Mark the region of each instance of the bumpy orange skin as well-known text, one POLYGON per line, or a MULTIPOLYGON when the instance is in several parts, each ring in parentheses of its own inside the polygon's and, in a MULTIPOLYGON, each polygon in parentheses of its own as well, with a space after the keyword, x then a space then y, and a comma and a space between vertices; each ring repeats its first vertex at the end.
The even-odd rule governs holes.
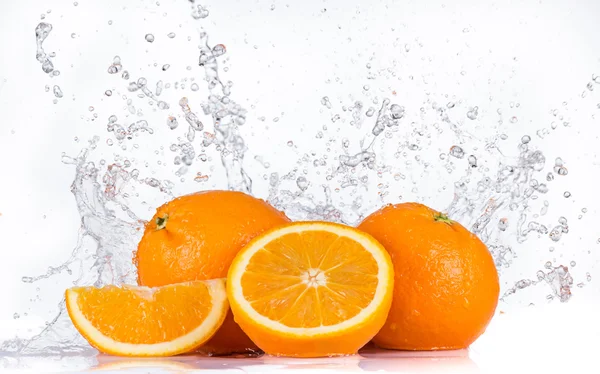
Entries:
POLYGON ((383 348, 403 350, 437 350, 466 348, 482 334, 493 317, 499 298, 499 278, 493 259, 485 244, 460 224, 449 220, 438 212, 418 203, 404 203, 384 207, 367 217, 358 227, 376 238, 390 254, 395 270, 394 294, 390 313, 384 326, 373 340, 375 344, 383 348))
MULTIPOLYGON (((144 234, 139 244, 134 261, 137 265, 139 285, 152 287, 194 280, 205 280, 226 277, 230 265, 237 252, 253 238, 265 231, 290 221, 285 215, 264 201, 240 192, 230 191, 204 191, 175 198, 158 208, 156 214, 146 225, 144 234), (163 229, 157 229, 157 218, 167 218, 163 229)), ((202 348, 207 352, 216 354, 258 349, 233 321, 230 314, 220 331, 202 348)))

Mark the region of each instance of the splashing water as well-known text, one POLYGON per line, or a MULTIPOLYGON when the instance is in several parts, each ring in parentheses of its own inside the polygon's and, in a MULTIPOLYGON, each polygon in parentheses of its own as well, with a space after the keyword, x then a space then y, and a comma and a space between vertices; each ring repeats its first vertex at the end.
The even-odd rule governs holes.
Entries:
MULTIPOLYGON (((291 169, 263 174, 263 179, 268 185, 268 201, 293 219, 302 220, 318 219, 355 225, 368 214, 384 204, 406 200, 425 200, 425 196, 445 193, 445 185, 427 193, 427 184, 435 185, 440 180, 453 182, 453 195, 444 211, 478 236, 487 244, 500 272, 512 265, 520 254, 520 245, 528 239, 555 244, 570 232, 567 220, 564 216, 553 222, 547 218, 548 203, 544 199, 554 178, 568 177, 567 163, 559 157, 549 166, 545 154, 536 149, 530 135, 524 135, 514 147, 515 155, 507 156, 499 143, 503 138, 502 133, 490 139, 479 139, 466 131, 458 120, 452 119, 450 111, 460 107, 460 100, 439 104, 432 99, 427 100, 428 109, 418 108, 418 119, 412 118, 413 108, 396 103, 394 98, 373 98, 367 85, 362 91, 373 105, 353 98, 350 103, 336 102, 331 95, 317 99, 335 126, 349 126, 361 134, 359 142, 328 135, 326 124, 315 136, 315 141, 325 143, 326 153, 303 151, 291 169), (423 149, 434 149, 434 144, 446 150, 432 159, 423 149)), ((249 150, 241 131, 248 120, 248 112, 231 98, 232 82, 221 80, 218 60, 228 52, 224 44, 210 45, 207 32, 199 31, 199 62, 207 92, 205 100, 197 102, 200 86, 196 81, 152 82, 137 75, 137 66, 127 66, 131 74, 123 68, 122 58, 116 55, 103 73, 117 79, 123 93, 124 116, 112 114, 106 123, 106 145, 120 152, 111 160, 92 161, 102 143, 96 135, 77 157, 63 156, 63 162, 74 167, 75 175, 71 188, 81 220, 78 242, 69 259, 39 275, 22 277, 23 283, 34 284, 62 273, 75 274, 74 285, 96 285, 136 283, 133 254, 145 223, 139 211, 157 204, 136 200, 141 189, 151 189, 163 198, 173 198, 176 183, 155 175, 147 165, 143 170, 133 160, 133 153, 143 138, 167 131, 179 136, 165 148, 173 153, 174 175, 182 182, 190 173, 199 186, 210 183, 214 165, 204 168, 216 154, 227 177, 227 189, 253 193, 253 180, 244 165, 249 150), (144 116, 135 98, 141 100, 162 117, 161 123, 127 116, 144 116), (192 91, 174 101, 167 94, 187 83, 192 91)), ((16 338, 2 343, 0 352, 24 355, 77 353, 85 354, 94 352, 73 328, 61 300, 58 314, 40 333, 29 339, 16 338)), ((527 287, 545 287, 549 299, 567 302, 572 296, 573 276, 569 266, 549 261, 528 278, 514 281, 503 289, 502 302, 527 287)), ((42 22, 36 28, 37 58, 46 74, 59 75, 42 45, 52 30, 52 25, 42 22)), ((483 108, 474 106, 462 109, 460 116, 472 124, 480 119, 483 108)), ((209 14, 209 10, 191 0, 191 17, 200 24, 209 14)), ((149 44, 155 41, 154 34, 147 34, 139 43, 149 44)), ((62 91, 56 84, 52 90, 56 98, 64 97, 62 91)), ((156 69, 171 73, 170 64, 162 63, 156 69)), ((105 90, 105 97, 117 97, 118 90, 105 90)), ((254 157, 266 170, 270 165, 260 157, 254 157)), ((286 143, 292 149, 298 146, 291 140, 286 143)), ((587 272, 584 282, 590 282, 592 278, 587 272)))
POLYGON ((42 71, 52 76, 56 76, 60 75, 60 71, 54 69, 54 65, 51 60, 49 55, 44 52, 43 43, 52 31, 52 25, 44 22, 40 22, 37 26, 35 30, 36 42, 37 45, 36 58, 41 64, 42 71))

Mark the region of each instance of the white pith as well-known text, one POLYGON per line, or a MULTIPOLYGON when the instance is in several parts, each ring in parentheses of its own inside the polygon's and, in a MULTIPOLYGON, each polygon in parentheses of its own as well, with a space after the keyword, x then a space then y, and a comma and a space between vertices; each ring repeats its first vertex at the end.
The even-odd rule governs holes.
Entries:
POLYGON ((192 348, 206 341, 210 338, 210 332, 215 330, 215 325, 219 323, 223 318, 228 308, 228 304, 226 293, 225 283, 223 279, 216 279, 214 280, 204 281, 208 288, 212 303, 212 308, 203 322, 197 327, 188 333, 173 340, 159 343, 149 344, 137 344, 118 342, 104 335, 84 316, 79 307, 77 301, 79 296, 78 291, 68 290, 66 294, 66 302, 69 308, 71 317, 79 331, 83 331, 86 338, 92 341, 99 349, 134 356, 164 356, 176 352, 180 352, 183 346, 192 348))
MULTIPOLYGON (((356 325, 360 325, 371 317, 373 313, 382 305, 393 281, 391 276, 392 272, 386 257, 385 249, 372 239, 344 226, 328 225, 317 223, 307 223, 299 225, 291 225, 277 230, 256 241, 244 250, 236 260, 228 279, 231 294, 233 298, 232 302, 237 303, 247 316, 257 324, 264 326, 272 330, 291 335, 300 336, 311 336, 329 334, 348 329, 356 325), (378 282, 374 296, 370 304, 353 317, 335 325, 306 328, 290 327, 259 314, 244 297, 241 283, 241 279, 250 260, 256 252, 264 248, 266 244, 284 235, 308 231, 327 231, 343 237, 347 237, 357 242, 372 255, 378 266, 378 282)), ((319 269, 310 269, 308 273, 299 278, 301 283, 305 284, 309 287, 317 287, 326 281, 325 274, 319 269)))

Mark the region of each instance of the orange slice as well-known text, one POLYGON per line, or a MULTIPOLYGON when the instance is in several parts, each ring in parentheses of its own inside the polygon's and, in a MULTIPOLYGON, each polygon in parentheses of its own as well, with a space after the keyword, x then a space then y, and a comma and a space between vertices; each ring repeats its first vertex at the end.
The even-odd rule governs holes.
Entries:
POLYGON ((257 346, 270 355, 297 357, 318 357, 354 354, 374 336, 385 323, 391 303, 393 287, 393 269, 390 257, 381 244, 369 235, 358 230, 344 225, 322 222, 302 222, 285 225, 267 232, 256 238, 237 254, 229 270, 227 284, 228 298, 236 321, 257 346))
POLYGON ((210 339, 222 324, 228 311, 225 283, 224 278, 214 280, 188 282, 153 288, 133 286, 77 287, 66 290, 66 303, 69 315, 76 328, 90 344, 102 352, 122 356, 170 356, 187 352, 197 348, 210 339))

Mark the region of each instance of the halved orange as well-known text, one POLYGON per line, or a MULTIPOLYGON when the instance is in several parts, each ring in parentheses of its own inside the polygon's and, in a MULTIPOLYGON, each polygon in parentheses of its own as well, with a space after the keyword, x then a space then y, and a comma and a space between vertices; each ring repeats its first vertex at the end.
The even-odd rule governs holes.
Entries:
POLYGON ((74 287, 66 290, 66 304, 69 315, 76 328, 90 344, 102 352, 122 356, 170 356, 194 350, 210 339, 222 324, 228 311, 228 305, 224 278, 213 280, 188 282, 153 288, 137 286, 74 287))
POLYGON ((294 357, 319 357, 354 354, 372 338, 384 324, 390 308, 393 289, 393 269, 390 257, 381 244, 369 235, 358 230, 344 225, 324 222, 300 222, 282 226, 267 232, 254 239, 237 254, 228 272, 227 289, 228 297, 235 320, 259 348, 272 355, 294 357))

